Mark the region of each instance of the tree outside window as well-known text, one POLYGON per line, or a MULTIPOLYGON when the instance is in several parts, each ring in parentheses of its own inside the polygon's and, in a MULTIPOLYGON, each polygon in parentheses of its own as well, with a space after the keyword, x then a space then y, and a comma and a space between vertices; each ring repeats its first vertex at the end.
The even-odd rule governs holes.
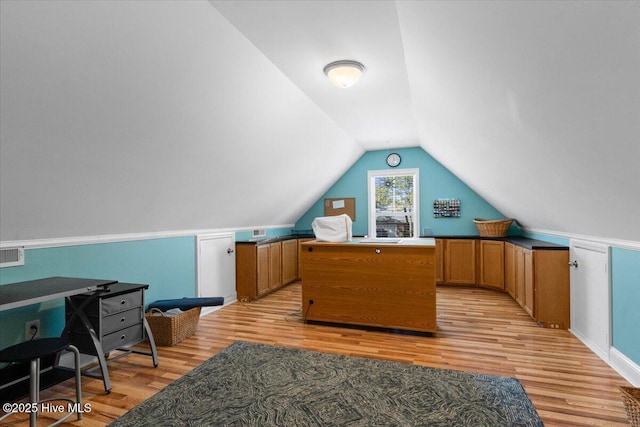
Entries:
POLYGON ((369 212, 369 232, 372 237, 410 238, 419 236, 419 230, 417 210, 418 202, 418 171, 413 169, 384 171, 369 171, 369 191, 370 195, 369 212))

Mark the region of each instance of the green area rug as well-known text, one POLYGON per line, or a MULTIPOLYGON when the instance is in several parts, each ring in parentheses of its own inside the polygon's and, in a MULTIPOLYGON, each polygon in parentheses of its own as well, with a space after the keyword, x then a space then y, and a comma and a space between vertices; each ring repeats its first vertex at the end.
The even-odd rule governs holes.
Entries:
POLYGON ((202 426, 462 426, 539 426, 543 425, 519 381, 514 378, 469 373, 417 366, 403 363, 337 355, 243 342, 236 342, 118 419, 111 426, 185 425, 202 426))

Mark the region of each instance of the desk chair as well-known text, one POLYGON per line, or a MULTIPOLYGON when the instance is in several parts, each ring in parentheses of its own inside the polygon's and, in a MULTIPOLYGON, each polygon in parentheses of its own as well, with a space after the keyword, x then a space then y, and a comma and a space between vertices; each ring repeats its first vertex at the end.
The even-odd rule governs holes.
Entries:
MULTIPOLYGON (((71 403, 77 415, 78 420, 82 420, 81 375, 81 370, 78 349, 62 337, 35 339, 11 346, 0 351, 0 362, 16 364, 29 362, 30 366, 29 379, 29 402, 39 409, 43 402, 62 400, 71 403), (68 350, 74 353, 76 392, 76 400, 61 397, 39 400, 40 389, 49 387, 70 377, 64 368, 54 367, 48 373, 55 373, 64 370, 67 374, 61 377, 57 375, 48 375, 47 380, 41 384, 41 377, 40 362, 41 358, 58 355, 62 350, 68 350)), ((6 393, 16 399, 23 397, 19 391, 21 383, 18 382, 10 386, 16 390, 14 394, 6 393)), ((36 427, 37 411, 30 411, 30 427, 36 427)), ((73 411, 69 410, 67 414, 50 425, 57 425, 72 415, 73 411)), ((0 417, 0 421, 13 413, 10 412, 0 417)))

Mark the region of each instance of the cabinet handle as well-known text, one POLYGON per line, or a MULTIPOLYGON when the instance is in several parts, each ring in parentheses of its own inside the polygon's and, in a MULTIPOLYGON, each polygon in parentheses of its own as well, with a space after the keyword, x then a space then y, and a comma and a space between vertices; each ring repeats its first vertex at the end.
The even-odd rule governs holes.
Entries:
POLYGON ((120 304, 123 305, 127 302, 126 301, 124 298, 123 300, 121 300, 120 304))
POLYGON ((230 248, 228 248, 227 251, 228 254, 230 254, 234 252, 234 250, 230 248))
POLYGON ((120 323, 123 323, 125 322, 125 317, 124 317, 123 318, 122 317, 120 321, 122 322, 120 323))
POLYGON ((126 335, 123 334, 120 339, 123 340, 125 339, 126 335))
POLYGON ((380 248, 376 248, 375 251, 376 254, 380 254, 381 253, 381 249, 380 248))
POLYGON ((570 266, 574 266, 572 267, 578 268, 578 261, 576 260, 572 261, 569 261, 568 264, 570 266))

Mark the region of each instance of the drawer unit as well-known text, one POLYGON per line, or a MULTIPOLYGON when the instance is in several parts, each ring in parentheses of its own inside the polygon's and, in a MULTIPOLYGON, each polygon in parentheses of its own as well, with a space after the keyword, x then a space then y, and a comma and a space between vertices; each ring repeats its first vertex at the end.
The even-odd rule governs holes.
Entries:
MULTIPOLYGON (((91 326, 101 344, 103 353, 107 354, 111 351, 143 341, 146 337, 144 326, 144 289, 143 285, 118 284, 110 286, 110 291, 100 295, 92 301, 85 307, 84 311, 91 326)), ((89 332, 84 326, 79 318, 71 319, 73 311, 67 302, 66 313, 68 322, 73 322, 68 326, 70 342, 75 345, 82 353, 96 355, 96 350, 89 332)), ((83 304, 92 295, 86 294, 71 297, 72 303, 77 306, 83 304)))

